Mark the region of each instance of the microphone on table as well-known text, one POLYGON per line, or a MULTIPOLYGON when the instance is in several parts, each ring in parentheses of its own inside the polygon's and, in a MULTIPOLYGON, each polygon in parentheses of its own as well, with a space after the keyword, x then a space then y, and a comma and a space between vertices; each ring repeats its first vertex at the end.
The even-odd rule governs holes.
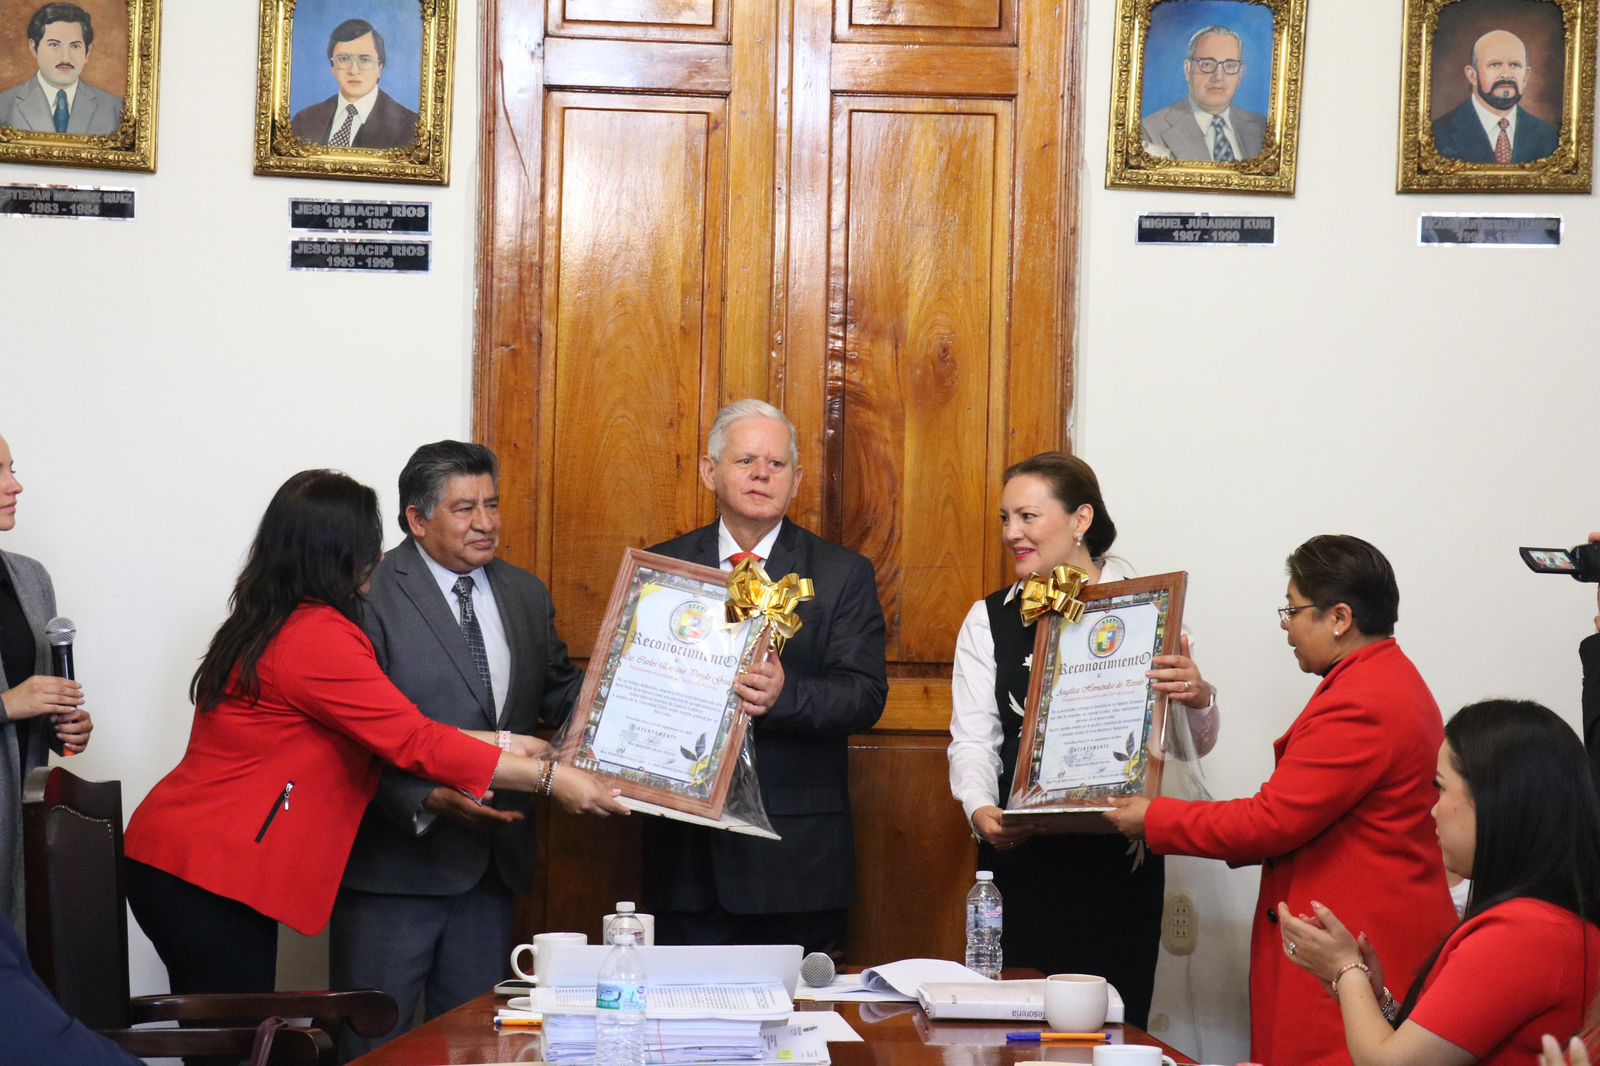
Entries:
POLYGON ((812 952, 803 959, 800 969, 800 976, 807 986, 818 988, 825 987, 833 981, 836 973, 834 962, 828 954, 821 952, 812 952))
POLYGON ((73 645, 76 633, 75 623, 67 618, 58 616, 49 620, 45 628, 46 637, 51 649, 52 674, 57 677, 74 680, 73 645))
MULTIPOLYGON (((75 622, 67 618, 58 616, 49 620, 45 628, 45 634, 51 650, 51 669, 53 676, 75 681, 74 671, 73 648, 76 632, 75 622)), ((66 755, 77 754, 67 750, 66 755)))

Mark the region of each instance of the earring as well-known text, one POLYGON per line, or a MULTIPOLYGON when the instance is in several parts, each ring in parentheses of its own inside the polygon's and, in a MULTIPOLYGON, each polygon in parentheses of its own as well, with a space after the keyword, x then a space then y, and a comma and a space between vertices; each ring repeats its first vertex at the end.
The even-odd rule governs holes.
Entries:
POLYGON ((1081 546, 1083 542, 1083 537, 1082 533, 1077 533, 1075 537, 1075 541, 1076 545, 1081 546))
POLYGON ((1333 632, 1333 634, 1336 639, 1341 636, 1341 630, 1335 629, 1333 632))

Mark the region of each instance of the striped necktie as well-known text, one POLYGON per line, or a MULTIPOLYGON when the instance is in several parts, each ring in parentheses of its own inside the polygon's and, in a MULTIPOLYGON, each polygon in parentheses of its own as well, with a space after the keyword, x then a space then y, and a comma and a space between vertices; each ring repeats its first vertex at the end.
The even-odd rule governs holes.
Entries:
POLYGON ((462 629, 469 654, 487 693, 489 705, 492 711, 494 704, 493 686, 490 675, 484 639, 475 612, 472 594, 476 584, 471 576, 463 575, 458 578, 453 587, 460 607, 462 629))
POLYGON ((1235 162, 1236 158, 1231 145, 1226 135, 1226 126, 1221 116, 1213 115, 1211 124, 1213 132, 1212 156, 1215 162, 1235 162))

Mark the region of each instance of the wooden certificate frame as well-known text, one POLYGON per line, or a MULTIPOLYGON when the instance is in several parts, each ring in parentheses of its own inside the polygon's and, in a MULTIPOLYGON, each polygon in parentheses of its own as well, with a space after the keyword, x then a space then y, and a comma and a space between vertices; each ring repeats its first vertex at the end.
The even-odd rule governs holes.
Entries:
POLYGON ((1087 587, 1078 597, 1086 608, 1081 621, 1065 628, 1061 614, 1050 613, 1038 624, 1016 768, 1004 818, 1006 824, 1043 824, 1059 832, 1113 832, 1112 827, 1099 816, 1110 797, 1158 794, 1164 766, 1167 699, 1145 679, 1142 734, 1119 741, 1077 744, 1067 752, 1075 758, 1092 759, 1109 746, 1112 759, 1126 766, 1122 781, 1094 781, 1055 790, 1043 784, 1044 760, 1052 715, 1064 667, 1082 668, 1085 686, 1100 684, 1126 685, 1128 678, 1114 676, 1136 671, 1140 677, 1154 657, 1178 652, 1187 576, 1183 571, 1087 587), (1074 664, 1063 651, 1063 640, 1082 640, 1089 659, 1074 664), (1129 615, 1129 611, 1153 605, 1155 617, 1129 615), (1143 642, 1130 633, 1124 615, 1133 620, 1134 632, 1146 634, 1143 642))
MULTIPOLYGON (((727 575, 719 569, 630 548, 625 551, 578 700, 559 745, 559 761, 612 780, 625 797, 714 821, 721 818, 749 722, 730 678, 715 729, 702 732, 691 746, 673 744, 689 764, 687 781, 607 759, 595 750, 607 710, 621 714, 624 704, 616 689, 620 672, 648 654, 648 666, 661 667, 663 656, 702 664, 705 669, 739 674, 766 652, 770 632, 757 617, 732 626, 726 623, 727 575), (641 631, 641 624, 656 626, 661 620, 642 618, 641 606, 649 595, 660 592, 689 597, 670 613, 660 633, 641 631), (720 653, 704 643, 722 643, 720 653)), ((624 682, 633 693, 640 693, 642 680, 630 674, 624 682)), ((660 728, 671 714, 659 712, 654 742, 661 743, 660 728)), ((661 687, 670 693, 670 682, 661 687)))

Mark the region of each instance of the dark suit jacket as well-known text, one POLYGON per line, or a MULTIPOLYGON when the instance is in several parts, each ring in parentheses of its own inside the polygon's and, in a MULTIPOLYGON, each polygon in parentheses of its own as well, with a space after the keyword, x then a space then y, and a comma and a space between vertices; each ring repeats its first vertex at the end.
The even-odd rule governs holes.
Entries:
MULTIPOLYGON (((1436 148, 1442 156, 1464 162, 1492 164, 1496 163, 1493 143, 1488 137, 1478 116, 1473 102, 1471 97, 1459 107, 1432 122, 1432 130, 1436 148)), ((1516 113, 1515 133, 1512 146, 1512 163, 1526 163, 1543 159, 1555 153, 1559 144, 1559 131, 1557 127, 1533 115, 1519 106, 1516 113)))
POLYGON ((1582 696, 1582 716, 1584 741, 1594 764, 1597 782, 1600 782, 1600 632, 1589 636, 1580 643, 1579 648, 1583 671, 1582 696))
MULTIPOLYGON (((432 719, 462 728, 532 733, 541 722, 555 726, 564 721, 577 697, 583 675, 572 663, 554 624, 554 612, 546 586, 533 574, 497 559, 486 570, 511 652, 511 680, 498 721, 468 653, 459 624, 414 540, 409 538, 386 555, 374 574, 362 622, 383 669, 401 691, 432 719)), ((475 832, 439 819, 418 838, 412 817, 435 784, 387 767, 375 798, 365 815, 342 883, 367 892, 421 895, 455 895, 469 890, 483 875, 491 861, 508 889, 523 891, 529 887, 536 853, 532 815, 520 823, 475 832)), ((532 796, 503 789, 492 800, 495 807, 531 812, 532 796)))
MULTIPOLYGON (((350 146, 357 148, 385 149, 407 147, 415 141, 419 115, 396 101, 380 88, 377 101, 350 146)), ((326 100, 304 109, 292 116, 291 123, 294 135, 312 144, 327 145, 335 110, 339 105, 340 97, 336 94, 326 100)))
MULTIPOLYGON (((755 764, 766 812, 781 841, 775 842, 656 818, 645 823, 645 895, 652 908, 696 912, 716 902, 729 912, 743 914, 807 912, 848 907, 855 901, 855 860, 849 804, 847 736, 869 729, 881 716, 887 694, 884 624, 872 565, 863 557, 785 520, 764 569, 775 579, 792 572, 814 580, 816 598, 798 606, 803 626, 781 653, 786 679, 782 695, 768 714, 754 720, 752 732, 755 764)), ((720 566, 716 523, 649 549, 665 555, 714 567, 720 566)))
POLYGON ((0 1060, 11 1066, 53 1066, 64 1062, 82 1066, 140 1066, 140 1061, 67 1014, 50 994, 32 968, 21 941, 11 923, 0 916, 0 1050, 0 1060))

